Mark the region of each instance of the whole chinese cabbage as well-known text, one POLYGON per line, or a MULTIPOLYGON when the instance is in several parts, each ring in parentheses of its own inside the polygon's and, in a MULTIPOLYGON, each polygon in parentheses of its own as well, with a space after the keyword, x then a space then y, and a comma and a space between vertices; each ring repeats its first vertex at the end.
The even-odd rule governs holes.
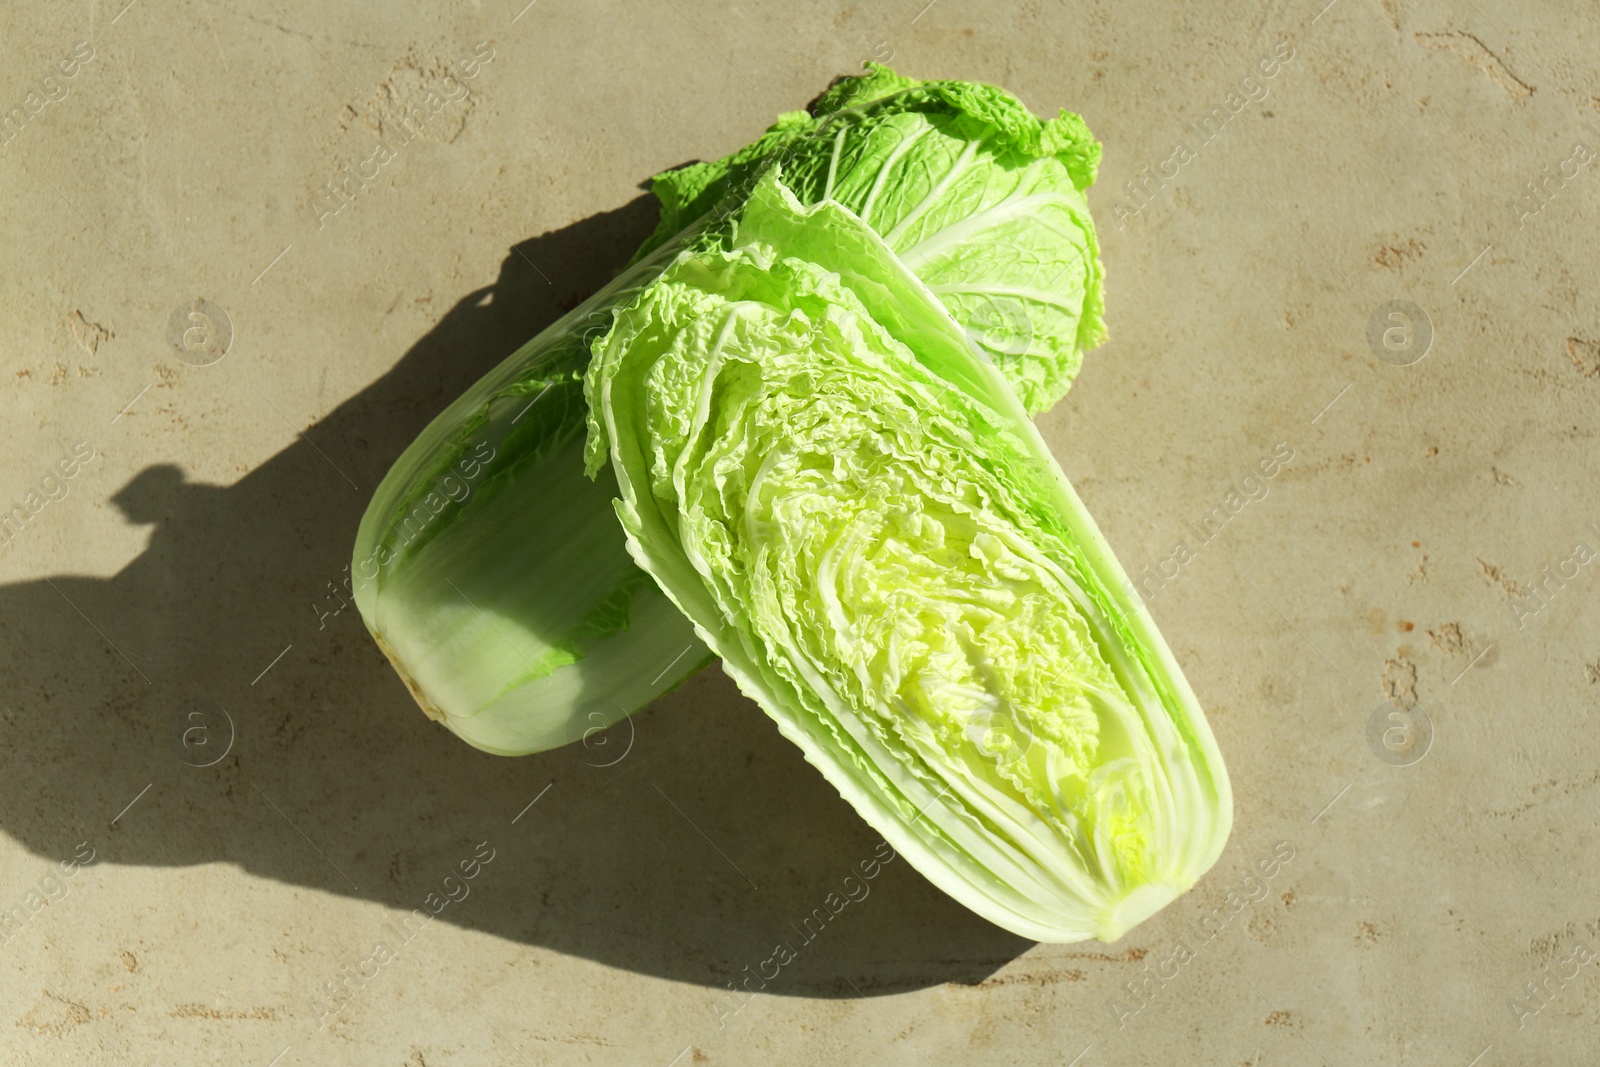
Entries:
POLYGON ((611 461, 629 551, 689 619, 732 677, 875 829, 937 885, 996 924, 1040 941, 1113 940, 1190 886, 1219 856, 1231 824, 1231 794, 1219 751, 1192 693, 1125 576, 1003 376, 969 345, 956 319, 874 228, 834 199, 805 207, 769 167, 725 246, 682 255, 617 313, 588 370, 590 472, 611 461))
POLYGON ((866 219, 934 292, 971 342, 989 355, 1032 413, 1048 406, 1066 389, 1086 350, 1102 338, 1098 248, 1083 191, 1093 180, 1100 149, 1075 114, 1042 121, 1000 88, 961 82, 917 82, 876 66, 861 76, 842 79, 807 112, 787 113, 755 143, 729 157, 657 176, 662 224, 622 276, 516 352, 443 412, 401 456, 378 489, 360 525, 353 562, 356 600, 364 620, 424 710, 478 748, 509 755, 566 744, 628 715, 702 666, 711 656, 686 619, 629 558, 610 503, 616 489, 608 473, 593 483, 582 476, 586 407, 581 387, 593 340, 610 327, 614 309, 636 297, 680 252, 727 246, 756 178, 779 162, 803 202, 837 201, 866 219))

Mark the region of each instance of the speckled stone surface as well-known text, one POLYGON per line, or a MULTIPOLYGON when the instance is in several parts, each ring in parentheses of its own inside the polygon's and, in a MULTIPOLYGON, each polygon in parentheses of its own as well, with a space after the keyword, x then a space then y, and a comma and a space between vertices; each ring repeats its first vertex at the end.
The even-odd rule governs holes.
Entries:
POLYGON ((903 5, 503 2, 450 5, 116 1, 11 7, 0 43, 0 300, 5 508, 21 507, 0 548, 0 1057, 7 1064, 581 1064, 1498 1065, 1579 1062, 1595 1048, 1600 982, 1599 792, 1599 422, 1600 13, 1567 5, 1380 0, 1205 4, 919 0, 903 5), (1188 671, 1229 762, 1238 808, 1230 849, 1195 890, 1114 945, 1033 946, 971 917, 897 859, 808 941, 795 932, 878 839, 714 667, 597 745, 509 761, 471 751, 421 715, 339 594, 357 521, 377 479, 421 426, 479 374, 607 279, 655 222, 639 183, 659 169, 731 150, 874 57, 916 76, 992 80, 1041 111, 1079 110, 1106 145, 1092 204, 1101 223, 1111 337, 1041 427, 1188 671), (751 980, 781 942, 798 948, 776 978, 751 980))

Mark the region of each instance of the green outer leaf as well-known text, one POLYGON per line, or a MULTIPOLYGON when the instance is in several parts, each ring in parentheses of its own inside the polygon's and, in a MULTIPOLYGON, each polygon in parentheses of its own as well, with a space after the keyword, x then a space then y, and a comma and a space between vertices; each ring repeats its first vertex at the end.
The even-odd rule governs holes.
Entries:
POLYGON ((357 533, 352 570, 356 603, 367 626, 423 709, 477 748, 508 756, 559 747, 612 724, 687 678, 711 659, 691 627, 629 559, 610 509, 615 486, 583 477, 584 422, 581 374, 589 359, 588 339, 611 324, 612 308, 654 277, 676 249, 670 245, 633 267, 513 354, 440 414, 396 462, 375 493, 357 533))

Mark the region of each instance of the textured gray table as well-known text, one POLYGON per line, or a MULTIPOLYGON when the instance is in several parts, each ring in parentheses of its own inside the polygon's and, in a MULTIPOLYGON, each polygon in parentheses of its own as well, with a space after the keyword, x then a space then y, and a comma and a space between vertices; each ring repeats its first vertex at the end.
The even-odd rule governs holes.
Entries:
POLYGON ((5 502, 25 508, 0 558, 0 1059, 21 1064, 1117 1064, 1512 1064, 1565 1062, 1596 1045, 1596 696, 1600 323, 1596 304, 1600 15, 1559 6, 1347 0, 1173 8, 1153 3, 917 1, 903 6, 503 3, 422 6, 115 2, 11 8, 0 48, 4 274, 5 502), (507 761, 469 751, 418 714, 338 593, 356 520, 390 457, 478 372, 605 280, 654 221, 637 183, 658 169, 733 149, 866 58, 890 59, 906 73, 997 81, 1039 110, 1078 109, 1106 144, 1093 204, 1101 220, 1113 337, 1041 427, 1149 603, 1208 709, 1236 785, 1231 849, 1195 891, 1116 945, 1032 946, 986 926, 894 862, 755 995, 730 994, 877 840, 715 669, 655 705, 606 747, 507 761), (382 117, 415 104, 430 117, 408 132, 382 117), (198 725, 213 766, 175 743, 198 725), (348 204, 317 191, 353 175, 348 204), (1276 452, 1276 476, 1246 480, 1276 452))

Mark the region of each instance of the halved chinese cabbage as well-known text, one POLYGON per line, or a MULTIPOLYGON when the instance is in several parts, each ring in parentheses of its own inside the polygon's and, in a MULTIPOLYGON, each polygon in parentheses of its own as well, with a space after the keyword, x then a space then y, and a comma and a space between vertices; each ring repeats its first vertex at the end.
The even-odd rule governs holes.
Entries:
POLYGON ((1114 940, 1192 885, 1220 854, 1231 824, 1231 794, 1222 760, 1196 699, 1111 552, 1003 377, 873 227, 831 199, 807 209, 769 168, 743 210, 728 246, 683 254, 618 312, 587 370, 590 472, 611 461, 629 551, 689 619, 729 673, 871 825, 939 887, 995 923, 1037 941, 1114 940))

